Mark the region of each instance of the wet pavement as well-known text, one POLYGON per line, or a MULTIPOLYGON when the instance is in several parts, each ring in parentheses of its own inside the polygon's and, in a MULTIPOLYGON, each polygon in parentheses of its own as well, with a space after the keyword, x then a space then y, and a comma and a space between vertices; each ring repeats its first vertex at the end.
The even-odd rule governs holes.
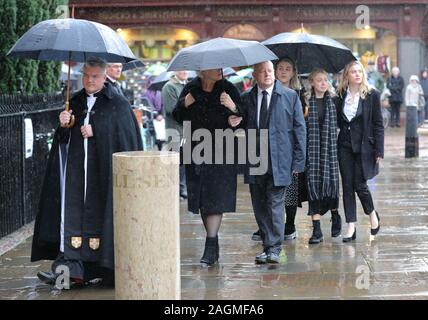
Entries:
MULTIPOLYGON (((261 250, 261 244, 251 240, 251 235, 257 228, 252 210, 248 188, 239 178, 238 201, 238 212, 224 215, 220 236, 220 265, 210 268, 201 268, 199 261, 202 254, 205 237, 200 217, 187 213, 186 204, 181 204, 181 299, 377 299, 428 299, 428 175, 426 169, 428 165, 428 136, 420 136, 420 157, 415 159, 404 159, 404 129, 387 129, 385 143, 386 156, 381 165, 381 173, 370 184, 376 207, 381 216, 381 229, 375 240, 371 241, 369 234, 370 222, 358 204, 357 240, 353 243, 342 244, 342 238, 331 239, 329 213, 321 219, 325 241, 319 245, 307 245, 311 232, 311 221, 306 215, 307 205, 298 210, 297 221, 298 239, 284 242, 280 265, 255 265, 254 258, 261 250)), ((36 276, 37 271, 50 269, 50 262, 29 263, 31 242, 31 237, 0 257, 0 299, 114 299, 114 289, 88 288, 65 291, 58 291, 40 283, 36 276)))

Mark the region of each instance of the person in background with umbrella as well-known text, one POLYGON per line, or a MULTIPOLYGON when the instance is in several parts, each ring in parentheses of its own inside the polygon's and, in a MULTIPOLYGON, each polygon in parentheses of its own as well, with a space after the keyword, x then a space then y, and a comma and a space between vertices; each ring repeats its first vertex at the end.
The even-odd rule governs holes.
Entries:
POLYGON ((379 173, 379 162, 384 156, 384 129, 379 94, 376 89, 370 87, 367 81, 365 72, 361 62, 353 61, 346 66, 342 75, 341 81, 337 89, 336 103, 338 126, 340 130, 338 138, 338 154, 340 171, 342 179, 343 195, 343 201, 346 220, 348 224, 346 234, 343 238, 343 242, 349 242, 356 239, 356 229, 355 224, 357 220, 356 202, 355 193, 357 193, 362 205, 365 214, 370 216, 371 228, 371 235, 375 236, 380 228, 380 218, 374 207, 372 196, 367 184, 367 180, 371 179, 379 173))
MULTIPOLYGON (((175 130, 179 135, 179 141, 183 140, 183 129, 182 125, 175 120, 173 116, 173 111, 177 103, 181 93, 187 83, 188 75, 188 71, 175 71, 174 75, 171 78, 162 88, 163 114, 165 119, 165 123, 166 129, 175 130)), ((180 163, 180 197, 183 199, 187 199, 188 196, 187 193, 185 171, 184 165, 180 163)), ((182 148, 180 148, 180 153, 182 152, 182 148)))
POLYGON ((330 210, 332 215, 332 220, 331 233, 332 237, 338 237, 341 232, 341 219, 337 209, 339 204, 339 165, 337 155, 337 116, 336 107, 333 101, 332 96, 333 91, 328 81, 328 73, 322 69, 315 69, 309 76, 309 82, 312 90, 308 94, 308 105, 309 107, 307 121, 307 153, 306 172, 309 203, 309 208, 308 215, 312 217, 313 233, 309 240, 309 244, 317 244, 323 241, 323 235, 320 224, 320 217, 330 210))
POLYGON ((124 96, 124 94, 118 80, 121 76, 123 66, 122 63, 108 63, 107 68, 106 78, 106 82, 110 83, 115 90, 121 95, 124 96))
POLYGON ((151 105, 150 106, 157 114, 158 115, 162 116, 162 95, 161 90, 156 89, 152 89, 150 88, 155 78, 155 76, 150 76, 147 82, 147 87, 146 91, 144 95, 147 99, 151 105))
MULTIPOLYGON (((291 240, 296 238, 295 219, 298 206, 301 207, 301 202, 306 200, 307 195, 304 176, 302 173, 297 175, 293 175, 293 180, 290 186, 287 187, 285 194, 285 204, 286 218, 284 240, 291 240)), ((301 85, 298 76, 297 70, 294 61, 288 58, 281 58, 275 64, 275 76, 281 83, 285 87, 295 90, 299 96, 304 116, 307 116, 307 109, 304 89, 301 85)), ((255 241, 261 241, 260 230, 256 231, 251 238, 255 241)))
POLYGON ((60 126, 55 133, 54 140, 50 153, 40 199, 39 209, 36 219, 32 246, 31 261, 55 260, 52 265, 52 272, 39 272, 38 277, 45 283, 54 284, 59 275, 57 267, 64 266, 68 268, 72 283, 83 284, 94 278, 102 278, 106 285, 114 285, 114 265, 112 159, 112 154, 117 152, 142 150, 141 136, 137 122, 128 101, 114 90, 110 84, 105 84, 107 64, 99 58, 89 58, 83 68, 83 89, 75 94, 70 101, 71 111, 62 111, 59 116, 60 126), (69 127, 72 113, 75 117, 74 126, 69 127))
MULTIPOLYGON (((213 153, 209 164, 205 161, 200 164, 196 164, 192 156, 192 164, 185 164, 188 196, 188 210, 196 214, 200 212, 206 232, 205 250, 200 261, 203 266, 210 266, 216 263, 219 257, 218 233, 224 212, 236 212, 237 170, 236 164, 226 164, 226 144, 223 140, 223 164, 215 164, 215 141, 211 141, 213 153)), ((190 120, 192 137, 194 131, 198 129, 206 129, 211 133, 211 137, 215 137, 215 129, 229 129, 228 116, 239 113, 240 97, 239 93, 233 84, 222 78, 222 69, 217 69, 201 70, 199 75, 185 86, 180 96, 172 115, 179 124, 190 120)), ((184 143, 191 143, 192 155, 194 150, 202 141, 187 141, 184 143)), ((185 136, 189 133, 184 132, 185 136)))
POLYGON ((286 187, 292 183, 293 175, 304 171, 306 155, 306 128, 301 103, 298 95, 294 90, 284 87, 280 82, 275 80, 273 63, 269 61, 255 64, 253 75, 257 83, 252 90, 243 94, 242 99, 242 119, 233 116, 229 120, 232 126, 242 125, 247 130, 257 130, 256 149, 261 150, 261 129, 268 129, 268 155, 259 155, 267 169, 264 174, 253 175, 247 170, 245 177, 245 182, 250 184, 250 192, 256 220, 260 230, 263 243, 263 252, 255 257, 255 263, 279 263, 282 243, 284 239, 284 200, 286 187))

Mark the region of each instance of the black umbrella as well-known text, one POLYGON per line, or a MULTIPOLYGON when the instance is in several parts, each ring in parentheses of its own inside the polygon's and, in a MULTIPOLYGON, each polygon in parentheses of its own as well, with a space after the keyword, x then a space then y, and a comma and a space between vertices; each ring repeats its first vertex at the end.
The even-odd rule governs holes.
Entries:
POLYGON ((173 71, 167 72, 169 71, 165 71, 163 72, 154 78, 148 89, 155 91, 157 90, 161 90, 163 86, 167 83, 174 74, 174 72, 173 71))
MULTIPOLYGON (((159 75, 154 78, 153 81, 148 88, 149 89, 154 91, 158 90, 162 90, 163 86, 169 81, 174 74, 174 72, 172 71, 164 71, 159 75)), ((188 78, 192 78, 196 77, 196 73, 193 71, 189 71, 188 74, 188 78)))
POLYGON ((123 64, 122 72, 123 71, 127 71, 132 69, 141 68, 145 66, 145 64, 140 60, 134 60, 123 64))
POLYGON ((118 62, 125 63, 137 59, 121 37, 112 29, 102 24, 90 21, 78 19, 53 19, 40 22, 34 26, 20 38, 9 52, 7 56, 21 58, 28 58, 47 61, 64 61, 85 62, 88 57, 93 56, 101 58, 109 62, 118 62))
POLYGON ((257 41, 250 41, 222 38, 216 38, 180 50, 171 61, 167 69, 168 71, 191 70, 197 71, 201 70, 216 69, 230 67, 247 66, 266 61, 278 59, 274 53, 257 41))
POLYGON ((321 68, 330 73, 337 73, 343 69, 349 62, 356 60, 350 49, 339 42, 326 36, 314 35, 303 33, 291 33, 285 32, 272 37, 262 42, 265 45, 269 48, 280 58, 290 58, 295 62, 299 73, 309 73, 315 68, 321 68))
MULTIPOLYGON (((23 58, 27 58, 46 61, 68 61, 68 65, 71 66, 71 61, 78 62, 85 62, 87 58, 93 56, 101 58, 109 62, 125 63, 137 59, 121 37, 112 29, 102 24, 90 21, 78 19, 53 19, 40 22, 34 26, 19 39, 12 48, 7 55, 10 57, 23 58)), ((69 103, 70 89, 68 80, 65 111, 69 111, 69 103)), ((68 79, 70 79, 70 68, 69 66, 68 79)), ((73 126, 73 117, 70 126, 73 126)))

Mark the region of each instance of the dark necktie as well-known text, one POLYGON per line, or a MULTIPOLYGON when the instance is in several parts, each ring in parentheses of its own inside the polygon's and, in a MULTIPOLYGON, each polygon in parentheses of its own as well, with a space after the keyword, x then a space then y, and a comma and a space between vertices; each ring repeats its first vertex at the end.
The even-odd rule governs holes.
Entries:
POLYGON ((263 90, 262 93, 263 97, 262 98, 260 111, 259 122, 259 129, 268 129, 268 118, 269 114, 268 114, 267 95, 267 91, 263 90))

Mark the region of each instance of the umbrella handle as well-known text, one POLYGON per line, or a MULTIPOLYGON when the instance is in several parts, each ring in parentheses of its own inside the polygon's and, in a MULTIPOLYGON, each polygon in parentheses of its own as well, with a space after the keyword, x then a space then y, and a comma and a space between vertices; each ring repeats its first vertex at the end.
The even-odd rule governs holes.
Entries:
MULTIPOLYGON (((75 123, 75 119, 74 115, 71 115, 70 122, 66 125, 65 125, 62 127, 69 128, 73 127, 75 123)), ((69 101, 67 100, 66 102, 65 111, 69 112, 69 101)))
MULTIPOLYGON (((69 112, 69 107, 70 89, 70 80, 71 62, 71 51, 69 52, 68 67, 68 74, 67 87, 66 96, 65 111, 69 112)), ((72 115, 68 124, 63 127, 68 128, 69 128, 73 127, 75 123, 75 119, 74 115, 72 115)), ((74 7, 73 5, 73 9, 74 11, 74 7)))
POLYGON ((63 126, 65 128, 71 128, 73 127, 75 123, 75 118, 73 114, 70 119, 70 122, 68 124, 63 126))

